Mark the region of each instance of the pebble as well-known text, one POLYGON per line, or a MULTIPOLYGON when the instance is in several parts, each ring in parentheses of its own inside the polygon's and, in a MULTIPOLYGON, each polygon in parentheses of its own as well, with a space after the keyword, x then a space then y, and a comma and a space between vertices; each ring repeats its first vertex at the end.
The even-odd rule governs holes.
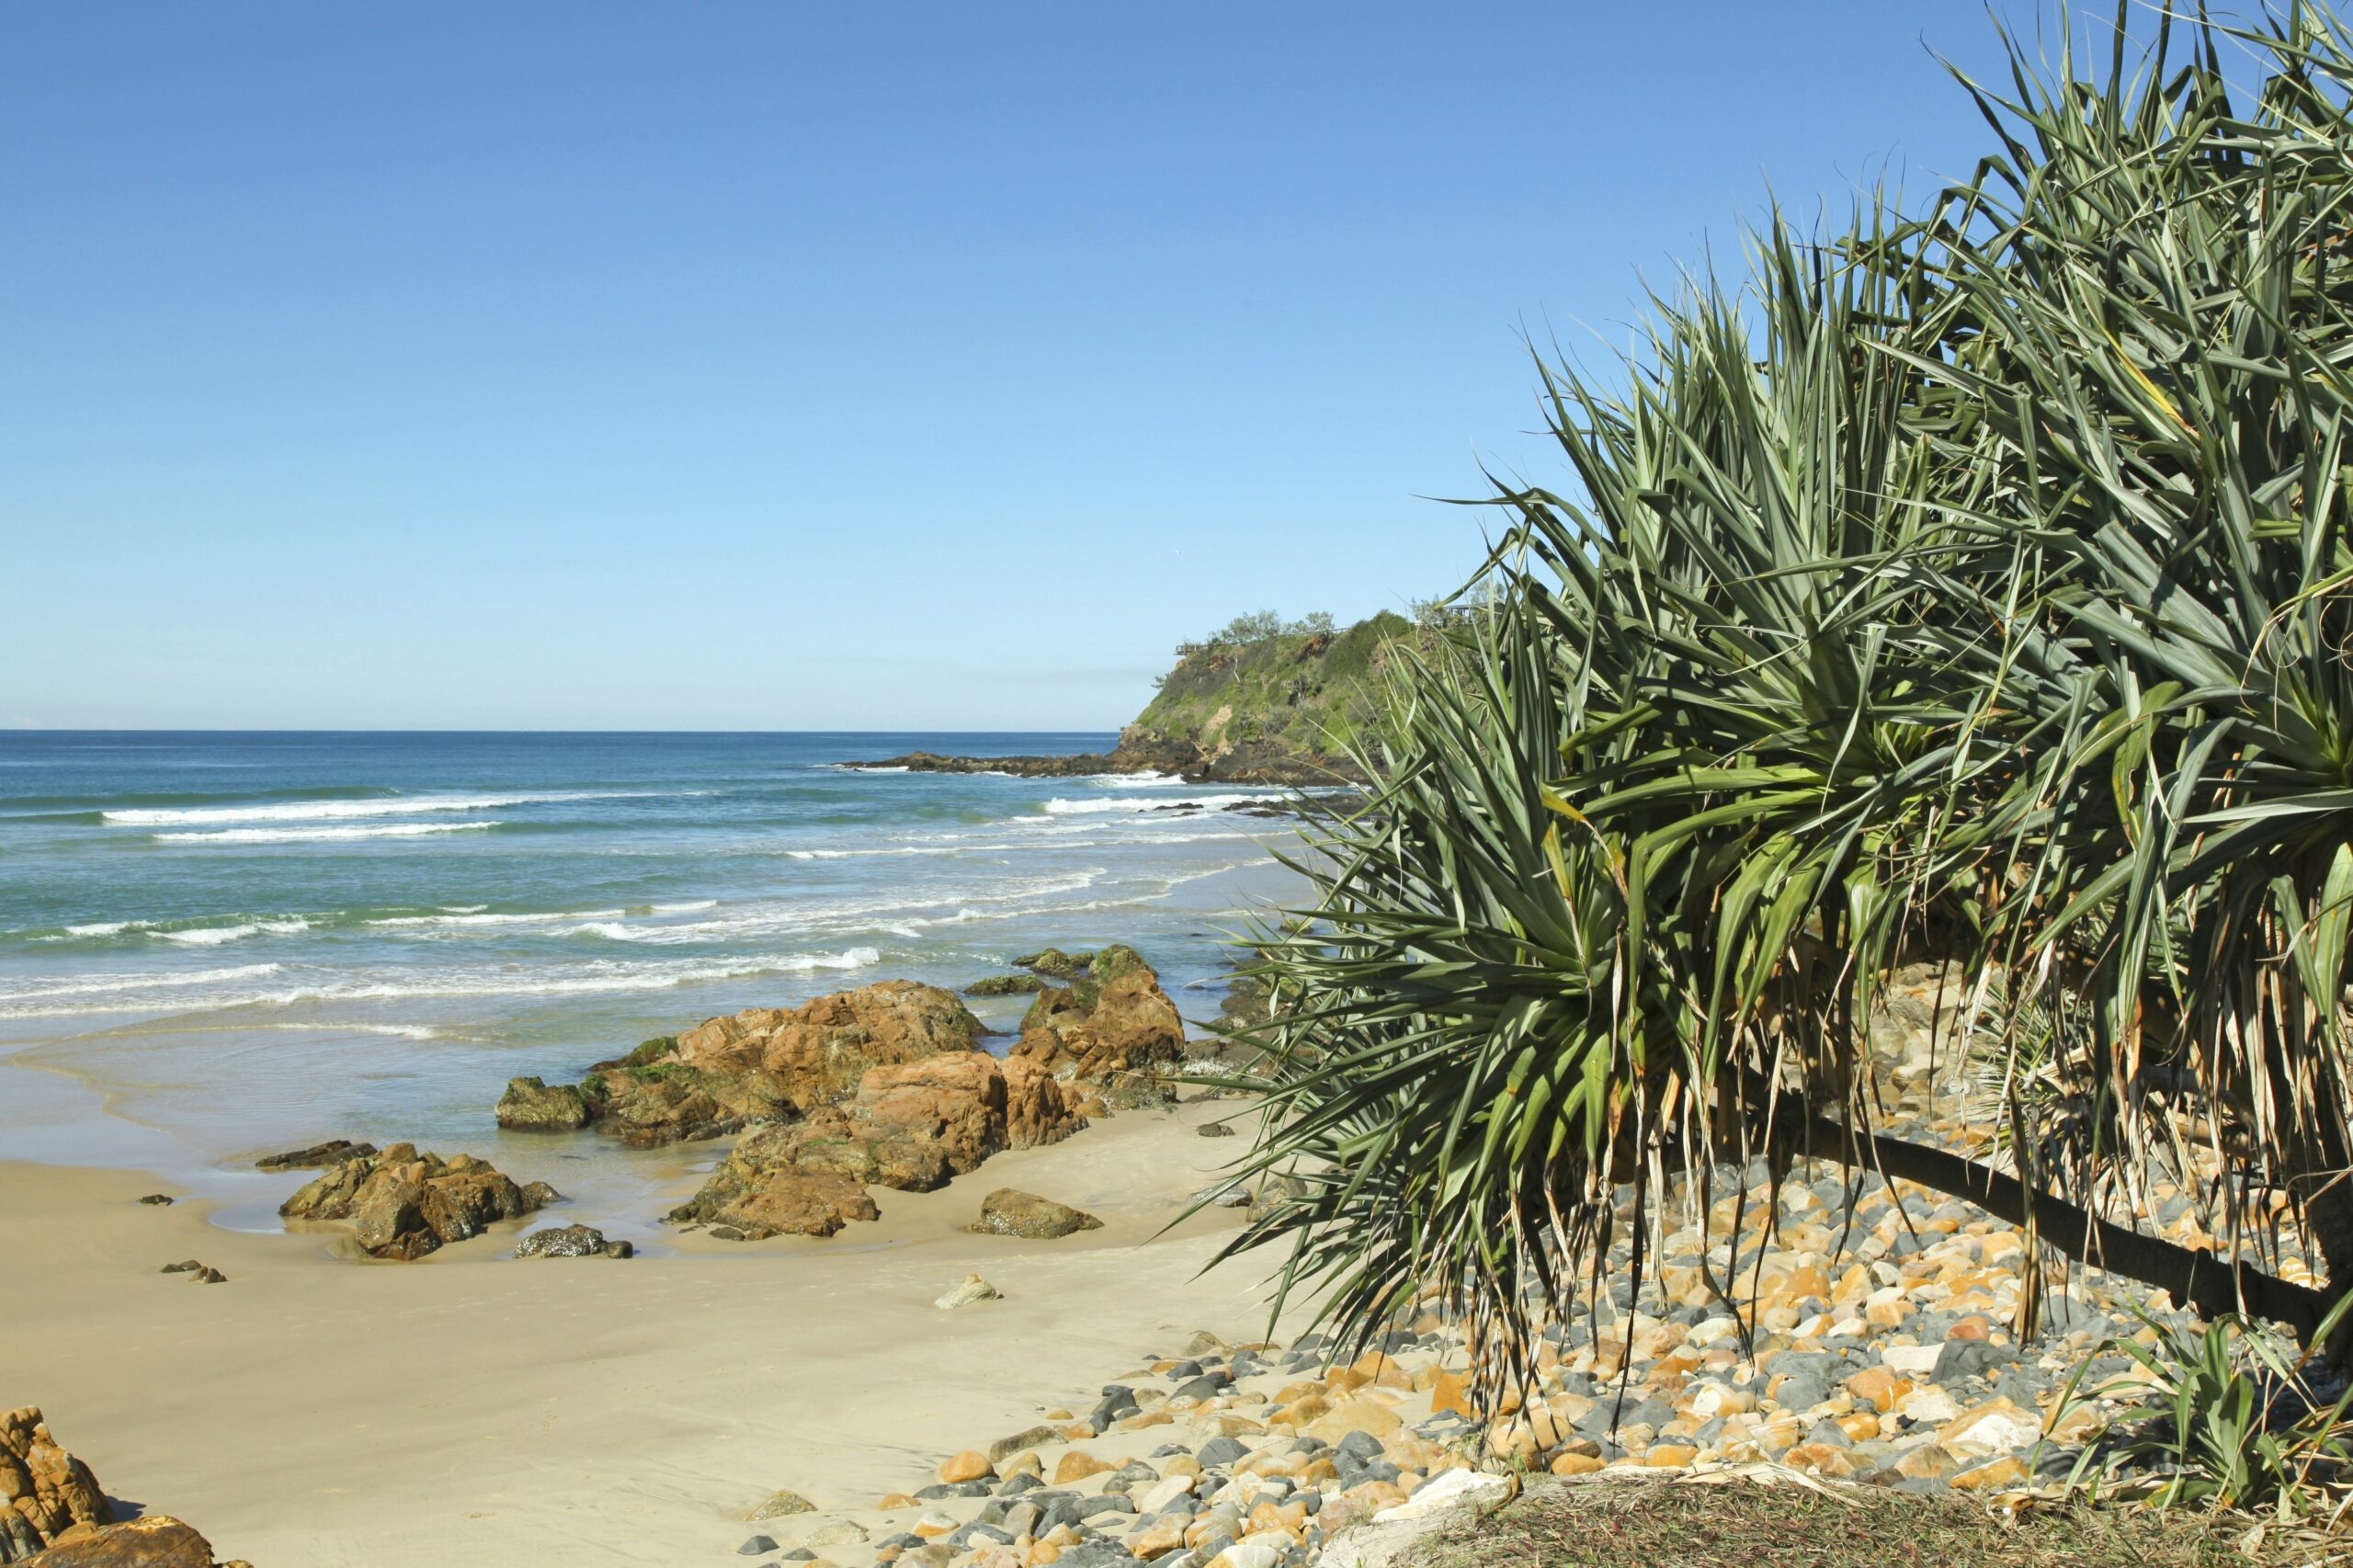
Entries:
POLYGON ((978 1274, 972 1274, 935 1301, 933 1306, 945 1310, 952 1310, 986 1301, 1001 1299, 1001 1293, 978 1274))
MULTIPOLYGON (((1943 1196, 1822 1166, 1792 1168, 1777 1192, 1761 1168, 1713 1172, 1703 1216, 1698 1193, 1670 1194, 1668 1230, 1638 1292, 1624 1247, 1602 1261, 1613 1282, 1597 1312, 1543 1325, 1533 1348, 1535 1382, 1482 1427, 1474 1419, 1462 1337, 1433 1313, 1397 1325, 1350 1360, 1320 1334, 1280 1346, 1237 1346, 1203 1332, 1102 1386, 1083 1420, 1056 1408, 1041 1423, 947 1457, 920 1495, 886 1497, 891 1533, 852 1568, 1308 1568, 1326 1541, 1357 1525, 1489 1505, 1507 1493, 1506 1467, 1573 1477, 1634 1469, 1703 1471, 1760 1461, 1911 1493, 1994 1495, 2032 1484, 2055 1446, 2090 1441, 2121 1409, 2112 1403, 2060 1411, 2060 1390, 2101 1340, 2140 1328, 2134 1308, 2182 1323, 2161 1295, 2087 1268, 2052 1274, 2038 1346, 2011 1343, 2025 1257, 2018 1233, 1943 1196)), ((802 1549, 867 1543, 856 1523, 835 1519, 802 1537, 802 1549)), ((2154 1197, 2169 1225, 2200 1222, 2161 1182, 2154 1197)), ((977 1276, 939 1301, 944 1308, 995 1295, 977 1276)), ((2113 1356, 2093 1367, 2092 1382, 2130 1366, 2113 1356)))

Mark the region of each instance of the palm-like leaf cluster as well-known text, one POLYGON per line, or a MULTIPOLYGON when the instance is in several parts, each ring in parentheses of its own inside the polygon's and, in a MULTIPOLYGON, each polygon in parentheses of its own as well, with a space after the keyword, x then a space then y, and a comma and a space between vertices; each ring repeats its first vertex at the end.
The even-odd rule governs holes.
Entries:
POLYGON ((2353 405, 2353 43, 2333 14, 2302 10, 2256 33, 2197 29, 2087 77, 2072 59, 1972 92, 2001 144, 1971 178, 1911 216, 1875 196, 1829 238, 1773 222, 1750 242, 1745 277, 1656 298, 1641 349, 1603 379, 1546 367, 1550 423, 1577 482, 1567 493, 1498 486, 1511 520, 1482 602, 1444 649, 1399 650, 1388 726, 1363 759, 1377 789, 1298 862, 1317 886, 1309 918, 1258 943, 1280 1010, 1260 1037, 1278 1067, 1256 1163, 1299 1173, 1310 1190, 1235 1244, 1290 1244, 1285 1290, 1313 1283, 1336 1321, 1365 1331, 1433 1290, 1466 1306, 1495 1374, 1520 1367, 1531 1298, 1557 1304, 1593 1285, 1612 1228, 1647 1223, 1679 1172, 1706 1202, 1720 1161, 1825 1154, 1966 1192, 2064 1250, 2165 1285, 2213 1310, 2243 1303, 2311 1327, 2325 1299, 2272 1277, 2243 1200, 2266 1198, 2341 1286, 2353 1281, 2353 1121, 2343 1008, 2353 896, 2353 546, 2346 538, 2347 408, 2353 405), (1876 1128, 1868 1013, 1891 970, 1920 956, 1961 960, 2004 1083, 2001 1171, 1893 1140, 1876 1128), (2215 1169, 2214 1224, 2249 1249, 2227 1267, 2145 1236, 2133 1218, 2149 1171, 2215 1169))

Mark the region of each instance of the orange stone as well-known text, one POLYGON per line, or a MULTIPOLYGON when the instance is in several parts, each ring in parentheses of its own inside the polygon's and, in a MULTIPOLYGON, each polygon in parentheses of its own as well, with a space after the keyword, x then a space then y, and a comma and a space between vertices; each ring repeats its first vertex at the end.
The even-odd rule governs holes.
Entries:
POLYGON ((1892 1411, 1903 1397, 1912 1392, 1914 1386, 1910 1380, 1883 1366, 1874 1366, 1864 1369, 1847 1379, 1843 1386, 1859 1402, 1869 1403, 1878 1412, 1892 1411))
POLYGON ((1847 1450, 1825 1444, 1809 1444, 1797 1445, 1782 1455, 1780 1462, 1793 1469, 1803 1471, 1810 1470, 1825 1476, 1841 1479, 1850 1477, 1854 1472, 1853 1462, 1847 1450))
POLYGON ((1660 1443, 1650 1448, 1642 1458, 1645 1467, 1657 1468, 1687 1466, 1697 1458, 1698 1449, 1689 1444, 1680 1443, 1660 1443))
POLYGON ((974 1450, 965 1450, 955 1455, 941 1464, 938 1472, 940 1481, 950 1484, 994 1478, 995 1474, 995 1467, 985 1455, 974 1450))
POLYGON ((1549 1467, 1551 1473, 1563 1476, 1574 1476, 1592 1473, 1604 1468, 1604 1461, 1597 1457, 1584 1454, 1564 1452, 1552 1460, 1549 1467))
POLYGON ((1949 1477, 1949 1484, 1957 1490, 1967 1492, 1995 1490, 2025 1484, 2029 1474, 2024 1463, 2015 1456, 2006 1455, 1949 1477))
POLYGON ((1472 1415, 1466 1380, 1461 1373, 1444 1369, 1431 1385, 1432 1415, 1453 1413, 1468 1420, 1472 1415))
POLYGON ((1056 1468, 1054 1485, 1066 1485, 1114 1468, 1082 1449, 1072 1449, 1063 1455, 1056 1468))

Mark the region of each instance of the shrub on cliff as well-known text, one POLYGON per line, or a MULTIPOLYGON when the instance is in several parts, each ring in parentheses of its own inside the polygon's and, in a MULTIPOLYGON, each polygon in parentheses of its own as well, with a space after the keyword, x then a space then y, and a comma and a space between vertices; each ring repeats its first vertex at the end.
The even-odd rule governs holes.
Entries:
POLYGON ((1256 943, 1277 1006, 1254 1036, 1279 1065, 1256 1165, 1304 1170, 1312 1190, 1237 1239, 1290 1246, 1284 1288, 1324 1287, 1323 1311, 1362 1339, 1432 1289, 1470 1312, 1489 1392, 1531 1370, 1530 1294, 1565 1307, 1593 1291, 1629 1182, 1638 1275, 1663 1235, 1663 1195, 1688 1173, 1703 1224, 1720 1162, 1828 1156, 1966 1197, 2070 1256, 2164 1287, 2211 1313, 2243 1306, 2309 1333, 2353 1280, 2353 1068, 2344 1006, 2353 915, 2353 514, 2347 488, 2353 360, 2353 46, 2334 14, 2305 9, 2261 32, 2166 29, 2149 61, 2044 73, 2016 51, 2006 97, 1965 83, 1996 133, 1995 154, 1915 217, 1876 199, 1827 238, 1773 222, 1752 240, 1746 277, 1657 300, 1642 352, 1610 383, 1545 367, 1551 426, 1576 476, 1573 493, 1498 488, 1512 522, 1479 608, 1388 648, 1387 701, 1355 734, 1371 800, 1325 824, 1307 927, 1256 943), (1978 1160, 1878 1125, 1870 1015, 1883 978, 1922 954, 1961 962, 1972 1035, 2002 1085, 2000 1150, 1978 1160), (2151 1234, 2131 1197, 2151 1168, 2203 1151, 2224 1262, 2151 1234), (2326 1263, 2318 1290, 2277 1267, 2270 1221, 2326 1263), (2251 51, 2268 72, 2245 98, 2224 79, 2224 47, 2251 51))

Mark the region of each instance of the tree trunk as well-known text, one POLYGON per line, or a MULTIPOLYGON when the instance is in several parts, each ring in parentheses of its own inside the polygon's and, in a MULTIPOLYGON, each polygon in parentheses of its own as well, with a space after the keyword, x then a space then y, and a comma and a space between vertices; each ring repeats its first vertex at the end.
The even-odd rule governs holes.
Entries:
POLYGON ((2244 1261, 2234 1266, 2206 1249, 2190 1249, 2100 1220, 2071 1201, 2040 1190, 2029 1191, 2018 1178, 1944 1150, 1878 1133, 1858 1137, 1853 1130, 1811 1113, 1799 1104, 1786 1101, 1775 1120, 1793 1129, 1788 1155, 1835 1159, 1854 1167, 1876 1170, 1963 1199, 2012 1224, 2025 1226, 2031 1215, 2039 1240, 2076 1261, 2168 1291, 2177 1301, 2207 1317, 2235 1311, 2285 1324, 2306 1343, 2342 1291, 2316 1290, 2278 1278, 2244 1261))

